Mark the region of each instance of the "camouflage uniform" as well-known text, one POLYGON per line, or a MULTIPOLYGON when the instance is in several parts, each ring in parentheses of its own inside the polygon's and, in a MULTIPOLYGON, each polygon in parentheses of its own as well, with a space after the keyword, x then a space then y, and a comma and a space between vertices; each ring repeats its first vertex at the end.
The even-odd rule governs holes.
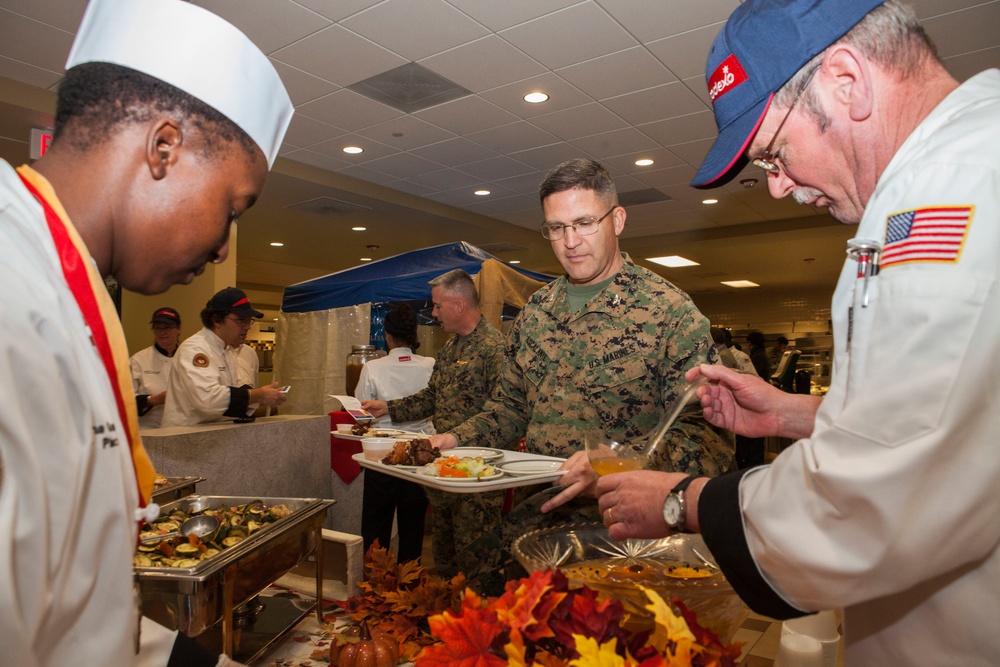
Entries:
MULTIPOLYGON (((389 414, 393 422, 410 421, 433 417, 435 428, 442 433, 480 412, 496 384, 503 364, 504 344, 503 334, 482 318, 474 330, 467 336, 454 336, 446 342, 437 355, 435 365, 427 387, 413 395, 388 402, 389 414)), ((504 495, 502 491, 471 494, 457 494, 426 489, 432 507, 431 518, 434 564, 440 575, 449 577, 471 569, 471 564, 464 562, 461 552, 485 532, 494 531, 499 524, 504 495)))
MULTIPOLYGON (((623 267, 610 284, 576 313, 569 311, 565 276, 536 292, 522 310, 508 336, 507 358, 498 389, 480 414, 451 430, 461 443, 502 447, 524 433, 528 452, 566 457, 583 448, 587 434, 602 434, 613 440, 643 444, 656 426, 666 408, 685 388, 684 372, 700 363, 717 361, 708 321, 684 293, 652 272, 635 265, 625 253, 623 267)), ((730 470, 734 451, 732 435, 706 423, 699 407, 689 407, 676 421, 647 467, 652 469, 715 476, 730 470)), ((509 546, 511 538, 528 530, 569 521, 599 520, 593 498, 579 498, 550 514, 515 510, 506 518, 506 536, 486 538, 475 546, 485 570, 503 567, 493 555, 509 546)), ((517 492, 519 502, 539 487, 517 492)), ((527 506, 538 506, 544 497, 531 499, 527 506)))

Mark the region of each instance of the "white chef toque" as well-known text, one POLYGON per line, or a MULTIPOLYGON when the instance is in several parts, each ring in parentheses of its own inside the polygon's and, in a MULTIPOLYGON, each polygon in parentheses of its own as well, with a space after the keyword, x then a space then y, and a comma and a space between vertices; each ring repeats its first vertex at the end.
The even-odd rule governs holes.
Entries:
POLYGON ((189 94, 220 112, 247 133, 260 148, 272 166, 294 111, 293 105, 275 69, 266 56, 239 30, 218 16, 200 7, 178 0, 90 0, 66 63, 66 69, 88 62, 103 62, 127 67, 163 81, 189 94), (170 37, 166 40, 158 39, 165 33, 170 37))

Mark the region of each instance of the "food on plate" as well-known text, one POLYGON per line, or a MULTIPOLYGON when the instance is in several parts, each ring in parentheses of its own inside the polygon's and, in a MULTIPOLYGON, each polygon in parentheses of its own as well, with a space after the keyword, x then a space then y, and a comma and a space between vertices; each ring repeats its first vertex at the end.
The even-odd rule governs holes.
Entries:
POLYGON ((439 477, 446 478, 476 478, 491 477, 498 474, 495 467, 486 463, 482 457, 467 457, 450 456, 433 461, 434 470, 439 477))
POLYGON ((361 436, 366 434, 370 430, 371 426, 370 422, 359 422, 354 424, 351 429, 351 434, 361 436))
POLYGON ((208 535, 201 538, 193 534, 186 536, 180 535, 141 544, 132 558, 135 567, 172 567, 179 568, 194 567, 201 561, 209 558, 241 542, 250 535, 291 514, 292 510, 283 503, 268 505, 261 501, 254 501, 242 505, 234 506, 221 505, 193 513, 178 508, 150 523, 145 524, 140 534, 141 539, 175 531, 189 518, 203 514, 216 517, 220 523, 219 530, 213 535, 208 535))
POLYGON ((440 449, 431 445, 430 439, 414 439, 416 440, 400 441, 395 444, 390 452, 380 461, 384 464, 391 465, 423 466, 440 457, 440 449))

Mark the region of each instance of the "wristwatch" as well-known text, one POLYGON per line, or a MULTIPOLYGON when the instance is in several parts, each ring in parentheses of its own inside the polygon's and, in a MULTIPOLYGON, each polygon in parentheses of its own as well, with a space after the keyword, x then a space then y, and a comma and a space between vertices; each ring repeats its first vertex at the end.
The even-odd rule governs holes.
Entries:
POLYGON ((696 478, 689 476, 682 480, 673 488, 664 501, 662 511, 665 522, 672 531, 681 532, 685 531, 686 505, 684 495, 685 488, 696 478))

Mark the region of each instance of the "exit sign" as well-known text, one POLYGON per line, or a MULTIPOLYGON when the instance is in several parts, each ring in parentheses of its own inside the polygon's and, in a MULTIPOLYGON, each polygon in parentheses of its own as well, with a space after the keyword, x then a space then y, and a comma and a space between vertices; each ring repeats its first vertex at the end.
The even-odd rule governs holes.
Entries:
POLYGON ((30 147, 30 159, 36 160, 45 155, 49 147, 53 137, 53 130, 49 129, 44 129, 32 128, 31 132, 30 147))

